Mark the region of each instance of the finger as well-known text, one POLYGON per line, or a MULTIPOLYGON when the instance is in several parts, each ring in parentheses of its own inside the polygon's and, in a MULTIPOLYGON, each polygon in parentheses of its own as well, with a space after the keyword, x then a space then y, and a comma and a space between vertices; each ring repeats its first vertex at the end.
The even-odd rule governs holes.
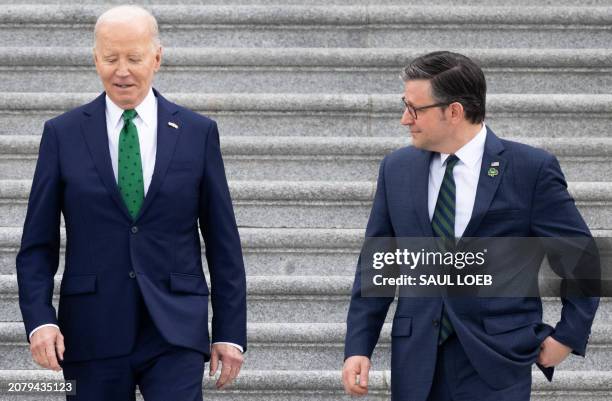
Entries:
POLYGON ((236 371, 234 379, 238 377, 241 370, 242 364, 241 362, 236 368, 236 371))
POLYGON ((217 388, 222 388, 227 382, 229 378, 231 370, 231 365, 222 361, 223 366, 222 367, 220 376, 216 383, 217 388))
POLYGON ((357 376, 360 372, 361 366, 360 364, 352 364, 343 370, 343 379, 345 390, 348 394, 355 395, 364 395, 367 393, 367 389, 362 388, 357 382, 357 376))
POLYGON ((349 393, 349 387, 348 382, 349 384, 349 375, 350 375, 349 371, 346 366, 345 366, 342 371, 342 382, 346 393, 349 393))
POLYGON ((64 356, 65 348, 64 339, 63 335, 59 334, 57 338, 56 343, 56 350, 60 360, 62 361, 64 360, 64 356))
POLYGON ((229 377, 226 384, 227 385, 231 384, 233 382, 237 375, 238 371, 239 368, 234 365, 231 368, 230 372, 229 377))
POLYGON ((46 356, 49 363, 49 368, 55 371, 59 371, 60 367, 57 360, 55 348, 55 344, 51 343, 46 346, 45 351, 46 356))
POLYGON ((214 376, 216 373, 218 366, 219 357, 217 352, 213 349, 211 356, 210 363, 209 377, 210 376, 214 376))
POLYGON ((359 386, 363 388, 367 388, 368 384, 369 374, 369 361, 365 359, 361 361, 360 368, 360 373, 359 386))

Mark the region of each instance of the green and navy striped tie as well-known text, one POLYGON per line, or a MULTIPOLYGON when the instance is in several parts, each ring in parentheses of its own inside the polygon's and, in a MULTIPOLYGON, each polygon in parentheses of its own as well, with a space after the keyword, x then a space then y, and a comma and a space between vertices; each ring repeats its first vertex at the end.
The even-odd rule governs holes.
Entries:
MULTIPOLYGON (((439 237, 444 251, 448 250, 454 246, 455 238, 455 220, 456 188, 453 174, 453 170, 459 159, 454 155, 450 155, 446 161, 446 167, 443 179, 440 188, 432 220, 432 227, 434 236, 439 237)), ((443 305, 438 342, 440 345, 455 331, 443 305)))
POLYGON ((124 121, 124 125, 120 133, 119 144, 118 171, 118 184, 121 195, 132 218, 136 218, 144 199, 144 191, 143 176, 139 143, 138 135, 138 131, 133 121, 137 114, 135 110, 132 109, 124 111, 122 117, 124 121))

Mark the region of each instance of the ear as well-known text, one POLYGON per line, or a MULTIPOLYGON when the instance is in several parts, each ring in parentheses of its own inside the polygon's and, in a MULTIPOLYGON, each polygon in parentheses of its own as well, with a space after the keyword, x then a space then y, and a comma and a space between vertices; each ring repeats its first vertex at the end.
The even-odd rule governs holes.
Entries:
POLYGON ((458 123, 464 119, 464 116, 465 112, 462 104, 458 102, 452 102, 448 107, 448 109, 450 113, 450 119, 454 124, 458 123))
POLYGON ((93 58, 94 64, 96 68, 97 70, 98 68, 99 60, 98 55, 94 46, 93 51, 93 58))
POLYGON ((156 49, 155 60, 155 67, 154 71, 156 72, 159 70, 162 61, 163 49, 161 45, 156 49))

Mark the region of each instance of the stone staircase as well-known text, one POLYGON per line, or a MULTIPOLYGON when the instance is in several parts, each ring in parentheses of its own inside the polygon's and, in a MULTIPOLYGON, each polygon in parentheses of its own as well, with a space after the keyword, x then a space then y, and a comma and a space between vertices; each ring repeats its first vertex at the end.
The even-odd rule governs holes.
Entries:
MULTIPOLYGON (((378 163, 386 153, 410 143, 407 130, 400 126, 402 85, 399 69, 418 54, 440 48, 457 50, 481 62, 489 85, 487 124, 501 136, 546 148, 558 156, 580 210, 596 236, 612 236, 612 181, 604 181, 612 154, 612 47, 612 0, 554 0, 538 2, 544 7, 531 7, 533 1, 515 0, 509 8, 505 0, 434 0, 407 7, 397 0, 314 0, 307 7, 296 1, 255 0, 209 1, 148 0, 159 21, 166 57, 155 85, 169 99, 212 117, 219 122, 224 157, 244 249, 249 297, 249 349, 241 376, 229 390, 213 391, 211 380, 205 378, 206 399, 241 401, 349 400, 341 388, 344 325, 354 271, 374 190, 378 163)), ((101 88, 93 67, 91 51, 93 22, 104 8, 92 0, 39 0, 28 6, 9 0, 0 1, 0 143, 0 385, 11 381, 60 380, 58 374, 38 369, 29 356, 18 306, 14 267, 43 121, 94 98, 101 88)), ((600 401, 612 399, 612 300, 602 299, 586 359, 571 357, 559 367, 553 384, 546 383, 540 373, 534 372, 534 401, 600 401)), ((363 400, 389 400, 389 328, 386 324, 373 359, 370 394, 363 400)), ((60 396, 35 394, 24 396, 0 392, 0 400, 61 400, 60 396)), ((561 306, 557 299, 544 299, 546 321, 555 324, 561 306)))

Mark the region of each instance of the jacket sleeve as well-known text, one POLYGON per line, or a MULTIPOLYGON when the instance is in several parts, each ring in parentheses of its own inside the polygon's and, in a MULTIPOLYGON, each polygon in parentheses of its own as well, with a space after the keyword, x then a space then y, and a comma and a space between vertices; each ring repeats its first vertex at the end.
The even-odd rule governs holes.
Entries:
MULTIPOLYGON (((538 237, 558 237, 568 239, 579 237, 592 238, 591 233, 575 205, 574 200, 568 192, 566 182, 557 159, 551 155, 543 164, 540 170, 535 190, 531 220, 532 232, 538 237)), ((573 353, 584 356, 592 325, 599 302, 599 297, 580 297, 569 296, 561 298, 562 308, 560 321, 557 323, 552 337, 571 348, 573 353)), ((561 265, 564 261, 559 259, 558 255, 549 254, 548 258, 552 268, 556 271, 564 270, 561 265)))
POLYGON ((199 219, 200 229, 204 238, 206 255, 211 281, 211 301, 213 313, 212 324, 212 342, 229 342, 242 346, 246 352, 246 279, 240 240, 225 172, 220 147, 217 125, 213 121, 207 134, 206 145, 204 175, 200 191, 199 219))
POLYGON ((60 242, 60 217, 62 205, 62 186, 59 162, 59 152, 56 132, 51 122, 46 122, 44 128, 40 145, 39 154, 29 198, 27 212, 22 235, 21 244, 16 260, 17 278, 19 289, 19 303, 26 331, 26 336, 34 329, 44 324, 57 324, 56 311, 52 304, 52 300, 54 285, 54 276, 58 269, 60 242))
MULTIPOLYGON (((394 297, 361 297, 361 256, 357 265, 347 319, 347 327, 345 343, 345 358, 356 355, 366 356, 370 359, 377 342, 389 307, 394 297)), ((384 159, 380 167, 376 192, 365 234, 366 238, 375 237, 395 237, 389 215, 387 206, 385 182, 385 165, 386 159, 384 159)))

